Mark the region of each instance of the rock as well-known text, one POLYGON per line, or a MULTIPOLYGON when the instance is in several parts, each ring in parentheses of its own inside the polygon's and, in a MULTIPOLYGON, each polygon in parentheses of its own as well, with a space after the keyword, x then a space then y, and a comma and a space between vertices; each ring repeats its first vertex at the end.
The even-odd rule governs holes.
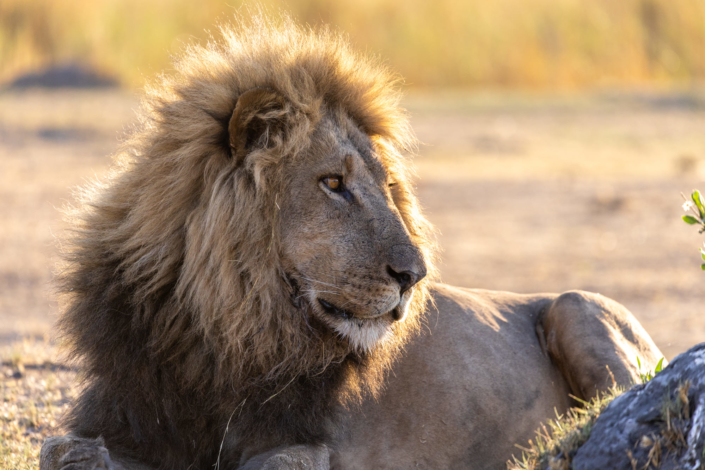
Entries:
POLYGON ((705 342, 675 358, 665 369, 644 385, 637 385, 611 402, 595 422, 588 441, 578 450, 572 462, 573 470, 627 470, 647 468, 690 470, 699 470, 705 468, 705 342))
POLYGON ((82 64, 74 63, 67 63, 49 67, 39 72, 25 74, 14 79, 9 85, 10 88, 18 89, 35 87, 44 88, 104 88, 115 87, 119 85, 118 81, 114 78, 102 74, 82 64))

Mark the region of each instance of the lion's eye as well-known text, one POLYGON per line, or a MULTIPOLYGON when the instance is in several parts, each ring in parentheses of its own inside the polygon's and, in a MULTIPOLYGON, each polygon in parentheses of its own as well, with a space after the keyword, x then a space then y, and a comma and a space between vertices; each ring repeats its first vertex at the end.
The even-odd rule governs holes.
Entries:
POLYGON ((335 192, 339 192, 343 190, 342 183, 342 176, 329 176, 322 179, 323 184, 327 186, 330 189, 335 192))

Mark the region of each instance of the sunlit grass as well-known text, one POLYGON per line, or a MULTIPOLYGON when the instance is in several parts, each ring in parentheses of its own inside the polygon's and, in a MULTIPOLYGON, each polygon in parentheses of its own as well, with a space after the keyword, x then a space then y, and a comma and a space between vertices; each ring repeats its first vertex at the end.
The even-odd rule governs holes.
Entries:
MULTIPOLYGON (((529 448, 517 445, 523 452, 520 459, 515 457, 507 466, 508 470, 568 470, 572 468, 572 461, 579 448, 588 441, 597 420, 604 410, 627 389, 616 385, 612 376, 613 386, 606 392, 601 394, 588 401, 577 399, 581 406, 572 408, 564 415, 557 415, 556 420, 550 420, 538 430, 534 440, 529 440, 529 448)), ((643 447, 650 447, 655 450, 650 454, 649 461, 644 468, 648 468, 657 452, 660 457, 660 446, 670 444, 683 437, 670 423, 671 417, 689 419, 687 412, 687 391, 690 384, 686 383, 679 387, 673 400, 670 396, 665 396, 662 408, 663 421, 667 423, 668 433, 662 433, 658 438, 654 435, 650 437, 642 436, 641 443, 643 447)), ((646 384, 662 371, 665 357, 660 359, 654 370, 642 369, 641 360, 637 355, 638 373, 642 384, 646 384)), ((658 465, 658 456, 652 461, 658 465)), ((632 466, 637 464, 632 457, 632 466)))
POLYGON ((39 451, 45 438, 60 432, 58 424, 61 415, 75 395, 75 373, 55 363, 56 351, 54 347, 44 342, 25 341, 0 349, 0 468, 10 470, 37 469, 39 451))
POLYGON ((508 466, 508 470, 540 470, 545 468, 568 470, 572 459, 578 449, 589 439, 593 426, 603 410, 618 396, 625 390, 615 387, 608 392, 595 398, 588 402, 583 402, 584 408, 571 408, 565 415, 559 416, 555 420, 551 420, 538 431, 534 440, 530 440, 528 448, 518 446, 523 452, 521 459, 516 459, 508 466))
MULTIPOLYGON (((272 11, 288 10, 297 21, 313 25, 327 23, 347 33, 357 48, 380 55, 413 86, 490 86, 552 89, 562 88, 646 85, 650 86, 685 85, 705 78, 705 3, 699 0, 498 0, 436 1, 366 0, 355 2, 331 2, 323 0, 264 0, 260 3, 272 11)), ((245 2, 238 0, 157 0, 146 2, 135 0, 3 0, 0 4, 0 81, 56 61, 80 60, 119 77, 127 86, 141 86, 145 78, 169 67, 170 56, 191 40, 205 41, 218 22, 228 22, 245 2)))

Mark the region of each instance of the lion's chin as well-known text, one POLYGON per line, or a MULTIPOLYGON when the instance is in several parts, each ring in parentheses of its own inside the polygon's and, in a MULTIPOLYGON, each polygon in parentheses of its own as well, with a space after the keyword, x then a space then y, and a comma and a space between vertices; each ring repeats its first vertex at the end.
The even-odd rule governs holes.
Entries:
POLYGON ((392 335, 392 325, 393 321, 385 314, 382 318, 378 317, 373 319, 362 319, 354 318, 347 320, 336 321, 333 327, 338 334, 347 339, 356 350, 362 352, 368 352, 372 350, 388 340, 392 335))
POLYGON ((408 311, 413 292, 413 288, 402 295, 397 304, 389 305, 387 312, 371 316, 362 316, 351 311, 339 307, 319 297, 315 297, 310 304, 313 308, 314 314, 341 337, 348 341, 355 350, 362 353, 371 351, 393 338, 394 333, 393 324, 404 320, 408 311))
POLYGON ((342 317, 341 316, 333 317, 326 315, 326 323, 342 337, 348 340, 355 349, 360 352, 369 352, 392 338, 393 334, 392 327, 393 323, 403 320, 408 309, 409 303, 407 297, 387 313, 374 317, 369 317, 365 318, 356 316, 342 317))

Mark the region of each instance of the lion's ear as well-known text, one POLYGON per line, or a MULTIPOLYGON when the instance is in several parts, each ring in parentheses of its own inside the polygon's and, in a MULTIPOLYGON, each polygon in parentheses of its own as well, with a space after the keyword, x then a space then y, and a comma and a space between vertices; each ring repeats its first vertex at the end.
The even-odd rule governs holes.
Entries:
POLYGON ((245 92, 239 96, 228 127, 229 141, 233 157, 239 165, 247 154, 254 148, 264 148, 274 146, 276 139, 282 137, 284 115, 286 114, 286 101, 279 93, 267 88, 255 88, 245 92))

